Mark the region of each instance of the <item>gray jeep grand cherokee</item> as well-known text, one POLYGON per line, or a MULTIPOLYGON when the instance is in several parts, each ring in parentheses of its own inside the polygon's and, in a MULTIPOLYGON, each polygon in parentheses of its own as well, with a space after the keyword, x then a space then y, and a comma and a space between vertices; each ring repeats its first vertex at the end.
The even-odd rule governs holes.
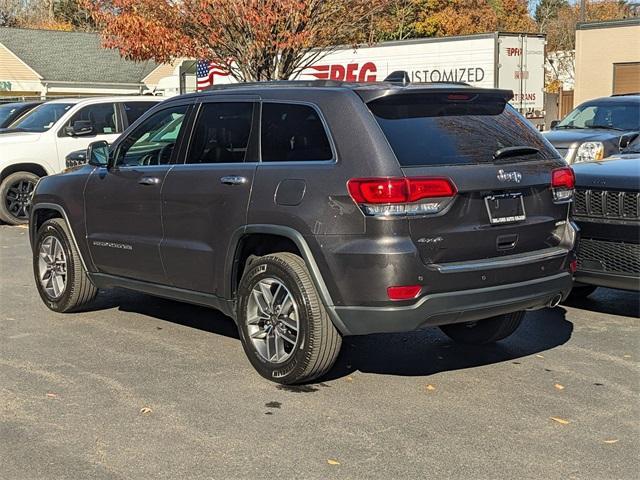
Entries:
POLYGON ((41 180, 36 188, 30 221, 35 280, 42 299, 50 309, 61 313, 80 309, 94 298, 98 288, 121 287, 216 308, 235 319, 248 358, 261 375, 280 383, 299 383, 320 377, 330 369, 340 350, 342 336, 386 332, 402 332, 437 325, 452 339, 473 344, 499 341, 517 330, 525 311, 556 304, 571 291, 575 229, 567 218, 574 187, 573 172, 544 138, 508 104, 510 91, 477 89, 458 84, 410 85, 321 82, 278 82, 269 84, 242 84, 169 99, 146 113, 110 147, 98 141, 88 149, 89 164, 41 180))

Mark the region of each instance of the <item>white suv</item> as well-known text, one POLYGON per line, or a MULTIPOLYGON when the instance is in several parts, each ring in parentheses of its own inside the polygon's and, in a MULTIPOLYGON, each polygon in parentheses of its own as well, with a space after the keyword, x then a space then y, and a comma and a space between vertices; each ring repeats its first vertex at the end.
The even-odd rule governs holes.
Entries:
POLYGON ((143 97, 107 97, 76 99, 62 99, 46 102, 28 113, 12 124, 9 129, 0 132, 0 220, 13 225, 27 222, 32 192, 39 178, 43 176, 61 172, 65 169, 65 156, 74 151, 84 149, 92 142, 99 140, 112 142, 131 124, 146 111, 162 99, 155 97, 145 96, 143 97))

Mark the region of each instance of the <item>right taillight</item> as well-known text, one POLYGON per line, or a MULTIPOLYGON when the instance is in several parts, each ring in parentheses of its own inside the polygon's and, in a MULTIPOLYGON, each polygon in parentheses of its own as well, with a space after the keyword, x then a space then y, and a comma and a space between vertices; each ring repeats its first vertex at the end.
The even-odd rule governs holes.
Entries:
POLYGON ((358 203, 367 215, 384 216, 412 215, 421 214, 431 214, 440 212, 450 201, 457 191, 453 183, 448 178, 416 177, 411 178, 401 177, 392 178, 359 178, 348 180, 347 185, 349 193, 356 203, 358 203))
POLYGON ((564 202, 572 200, 575 184, 575 176, 573 170, 569 167, 562 167, 553 170, 551 177, 551 186, 555 203, 556 202, 564 202))

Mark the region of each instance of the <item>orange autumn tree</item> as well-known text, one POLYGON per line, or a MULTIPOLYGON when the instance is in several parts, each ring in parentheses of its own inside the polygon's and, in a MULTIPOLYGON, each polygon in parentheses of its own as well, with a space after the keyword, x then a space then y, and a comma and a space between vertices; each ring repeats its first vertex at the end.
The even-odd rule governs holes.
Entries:
MULTIPOLYGON (((543 23, 539 20, 540 26, 542 31, 547 34, 548 48, 549 51, 563 50, 573 50, 575 47, 575 33, 577 24, 580 20, 580 7, 579 3, 571 4, 567 3, 559 6, 554 15, 543 23)), ((591 0, 586 2, 585 7, 585 21, 590 22, 612 20, 626 18, 630 16, 630 8, 628 2, 617 0, 591 0)))
POLYGON ((86 0, 84 4, 98 24, 103 36, 105 46, 118 49, 124 57, 136 60, 152 59, 159 62, 168 62, 180 57, 205 58, 216 63, 239 81, 258 81, 290 78, 340 44, 354 45, 367 37, 364 33, 372 15, 388 0, 86 0))
POLYGON ((422 0, 422 6, 415 27, 416 31, 422 36, 440 36, 463 35, 496 31, 533 32, 537 30, 535 23, 528 11, 528 0, 422 0))

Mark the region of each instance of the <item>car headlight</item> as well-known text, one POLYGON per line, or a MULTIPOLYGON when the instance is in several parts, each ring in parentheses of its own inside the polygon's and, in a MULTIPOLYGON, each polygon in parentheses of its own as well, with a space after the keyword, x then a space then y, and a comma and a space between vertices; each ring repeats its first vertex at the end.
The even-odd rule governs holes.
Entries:
POLYGON ((602 142, 585 142, 579 146, 576 157, 574 163, 595 161, 600 160, 604 158, 604 146, 602 142))

